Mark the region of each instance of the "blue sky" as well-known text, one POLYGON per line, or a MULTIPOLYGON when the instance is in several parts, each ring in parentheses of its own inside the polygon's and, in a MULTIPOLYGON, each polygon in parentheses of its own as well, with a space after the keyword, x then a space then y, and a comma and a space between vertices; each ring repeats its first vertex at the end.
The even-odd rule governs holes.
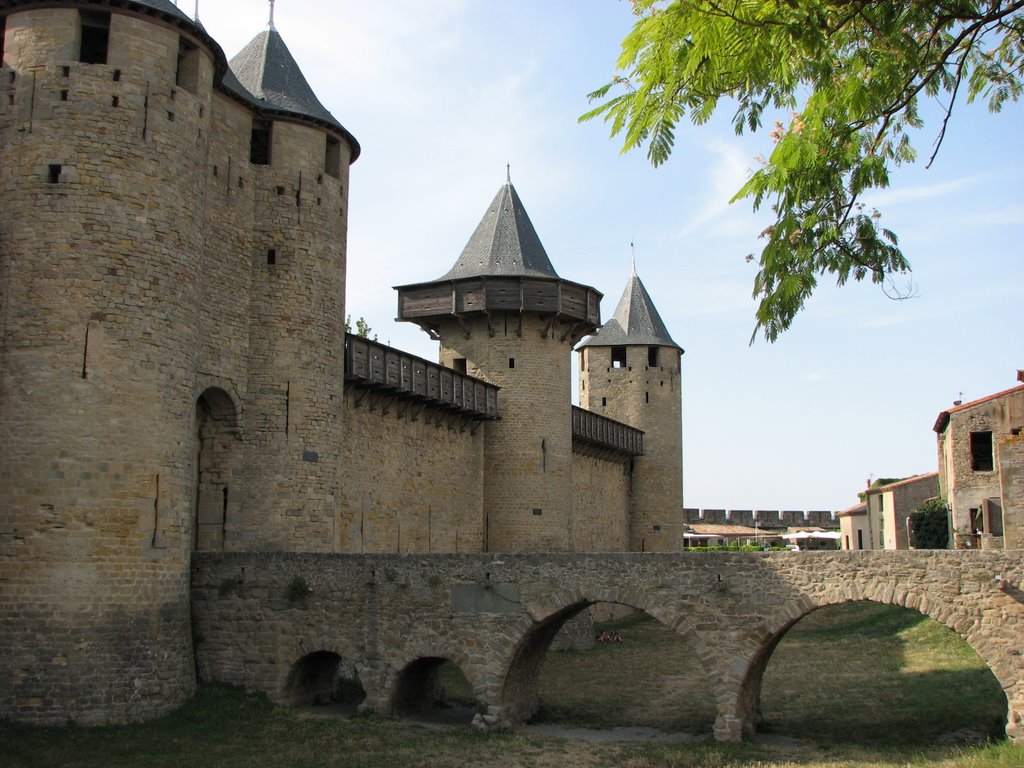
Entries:
MULTIPOLYGON (((681 127, 671 161, 654 170, 640 151, 622 155, 602 122, 576 123, 588 106, 585 94, 607 81, 632 18, 624 0, 444 0, 371 3, 348 0, 279 0, 274 22, 324 105, 359 139, 364 153, 351 169, 347 306, 353 317, 364 316, 382 341, 434 360, 438 347, 413 325, 395 323, 395 285, 437 278, 454 263, 511 165, 511 177, 559 275, 603 291, 602 315, 610 316, 629 275, 633 241, 638 271, 677 342, 686 350, 683 360, 684 501, 686 506, 773 509, 840 509, 851 505, 869 477, 909 475, 936 470, 935 417, 956 398, 973 399, 1015 385, 1015 370, 1024 367, 1024 110, 1015 104, 993 117, 982 103, 958 108, 933 168, 920 164, 898 170, 890 187, 865 201, 877 205, 914 267, 915 299, 892 302, 873 284, 852 284, 837 290, 827 276, 794 325, 776 344, 750 340, 755 304, 750 294, 756 266, 743 258, 760 250, 757 236, 769 220, 745 202, 727 204, 756 162, 772 145, 767 133, 736 138, 726 110, 702 128, 681 127)), ((266 25, 269 5, 263 0, 202 0, 199 17, 230 58, 266 25)), ((916 145, 927 159, 937 129, 932 118, 916 145)), ((192 13, 195 0, 178 0, 183 10, 192 13)))

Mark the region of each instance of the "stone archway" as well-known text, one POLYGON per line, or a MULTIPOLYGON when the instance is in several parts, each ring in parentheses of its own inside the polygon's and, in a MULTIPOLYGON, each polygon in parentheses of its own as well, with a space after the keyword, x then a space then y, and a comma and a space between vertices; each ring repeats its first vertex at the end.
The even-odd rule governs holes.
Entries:
POLYGON ((337 704, 349 705, 354 707, 365 699, 365 694, 354 665, 348 662, 340 655, 330 651, 322 650, 307 654, 294 663, 289 670, 282 692, 282 697, 288 704, 299 706, 337 704))
POLYGON ((635 591, 630 602, 609 599, 603 590, 583 599, 577 594, 573 603, 530 612, 543 617, 520 629, 519 641, 509 655, 497 694, 501 725, 514 726, 530 720, 539 712, 546 717, 592 720, 595 729, 624 725, 652 728, 669 732, 708 733, 720 707, 716 678, 709 673, 707 650, 691 629, 694 621, 673 604, 663 600, 654 606, 648 596, 635 591), (628 610, 610 625, 622 625, 622 636, 606 645, 599 642, 590 651, 573 651, 571 657, 560 663, 549 655, 556 652, 553 641, 564 627, 595 604, 610 604, 628 610), (566 664, 578 673, 593 693, 581 699, 570 693, 560 693, 567 680, 559 668, 544 669, 547 663, 566 664), (650 643, 656 636, 667 654, 656 669, 631 654, 633 641, 650 643), (695 701, 673 698, 681 694, 671 676, 681 674, 691 681, 695 701), (633 687, 634 680, 644 680, 648 687, 641 692, 633 687), (602 676, 599 663, 616 664, 602 676), (635 702, 645 700, 643 708, 635 702), (629 674, 619 674, 624 668, 629 674))
POLYGON ((468 725, 477 711, 475 692, 468 694, 471 702, 459 695, 454 697, 448 687, 453 682, 472 691, 472 685, 460 666, 454 661, 443 656, 425 656, 413 660, 399 671, 393 687, 387 709, 390 714, 398 717, 421 716, 433 713, 436 719, 445 719, 453 724, 463 721, 468 725), (455 713, 456 717, 438 718, 437 713, 444 710, 451 711, 457 709, 465 710, 462 714, 455 713), (460 680, 454 682, 449 678, 454 676, 460 680))
POLYGON ((229 510, 237 505, 238 488, 232 488, 232 460, 239 441, 238 411, 230 395, 221 388, 209 387, 197 398, 195 412, 194 470, 195 494, 193 517, 194 525, 193 546, 194 550, 221 550, 225 548, 229 523, 229 510))
POLYGON ((1013 705, 1019 676, 1006 668, 1005 648, 992 648, 984 633, 964 632, 965 627, 974 627, 974 622, 968 614, 958 609, 956 603, 930 601, 926 591, 918 592, 912 589, 898 592, 888 589, 881 589, 874 583, 846 585, 845 597, 835 596, 812 603, 806 600, 795 601, 778 614, 775 623, 766 631, 755 633, 764 639, 747 658, 746 673, 735 692, 735 705, 728 707, 735 716, 730 718, 744 739, 753 737, 763 721, 762 702, 762 690, 765 672, 778 646, 795 624, 816 611, 854 602, 863 602, 894 606, 933 620, 949 629, 974 650, 992 673, 1005 698, 1007 718, 1005 732, 1010 739, 1015 739, 1015 730, 1020 728, 1020 716, 1013 705), (1001 671, 1005 678, 1009 670, 1010 685, 1000 676, 1001 671))

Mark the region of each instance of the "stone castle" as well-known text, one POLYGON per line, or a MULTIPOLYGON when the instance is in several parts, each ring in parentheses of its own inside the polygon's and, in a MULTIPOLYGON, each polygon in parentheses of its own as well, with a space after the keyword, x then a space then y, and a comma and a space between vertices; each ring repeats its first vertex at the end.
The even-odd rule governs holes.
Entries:
POLYGON ((168 0, 3 0, 0 4, 0 440, 0 716, 39 722, 103 722, 150 718, 180 704, 195 688, 189 573, 193 552, 440 553, 679 550, 682 533, 680 349, 634 272, 610 321, 601 324, 599 291, 558 276, 511 182, 502 185, 454 266, 439 279, 398 287, 399 319, 416 323, 441 344, 436 364, 344 332, 349 165, 359 156, 359 143, 319 101, 272 23, 230 61, 202 27, 168 0), (570 405, 572 350, 579 342, 579 408, 570 405))

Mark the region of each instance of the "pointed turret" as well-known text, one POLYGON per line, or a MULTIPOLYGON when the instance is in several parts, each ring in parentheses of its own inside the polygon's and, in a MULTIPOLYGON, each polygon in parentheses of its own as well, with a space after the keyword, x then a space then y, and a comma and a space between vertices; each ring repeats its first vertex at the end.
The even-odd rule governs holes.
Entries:
POLYGON ((222 84, 224 88, 256 106, 269 116, 310 121, 329 126, 340 132, 352 148, 350 162, 354 162, 361 151, 358 142, 322 104, 313 91, 280 34, 271 23, 228 62, 229 71, 225 73, 222 84))
POLYGON ((500 188, 453 267, 438 280, 399 287, 399 319, 415 322, 441 342, 440 363, 499 386, 499 419, 485 423, 483 487, 486 551, 564 551, 572 548, 572 430, 570 409, 571 349, 583 334, 592 332, 600 323, 600 293, 590 287, 559 278, 514 187, 508 182, 500 188))
POLYGON ((488 276, 532 276, 558 279, 557 275, 518 195, 510 182, 500 188, 454 266, 440 280, 488 276))
POLYGON ((680 364, 683 350, 673 339, 634 268, 613 315, 593 336, 579 345, 580 361, 579 402, 588 410, 631 425, 644 431, 644 453, 634 460, 629 527, 630 549, 645 551, 670 551, 679 549, 682 542, 682 454, 680 364))
POLYGON ((627 283, 613 315, 595 334, 584 341, 579 348, 591 346, 633 345, 638 346, 668 346, 684 351, 672 338, 643 283, 634 270, 627 283))
POLYGON ((417 323, 436 339, 440 322, 456 319, 463 323, 470 314, 482 314, 491 322, 497 313, 509 313, 518 317, 525 313, 540 313, 549 320, 545 331, 573 344, 599 325, 601 293, 588 286, 561 279, 554 268, 513 185, 508 181, 498 191, 453 267, 441 277, 433 281, 396 287, 399 293, 398 319, 417 323))

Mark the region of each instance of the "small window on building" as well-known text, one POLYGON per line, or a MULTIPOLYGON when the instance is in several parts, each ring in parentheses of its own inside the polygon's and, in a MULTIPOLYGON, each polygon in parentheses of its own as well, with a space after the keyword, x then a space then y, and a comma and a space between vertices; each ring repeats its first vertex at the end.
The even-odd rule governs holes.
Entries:
POLYGON ((606 397, 602 397, 602 407, 606 407, 607 405, 607 399, 606 397))
POLYGON ((274 248, 269 248, 266 252, 266 265, 276 265, 277 261, 277 250, 274 248))
POLYGON ((341 145, 339 140, 327 134, 326 139, 324 166, 324 172, 335 178, 340 178, 341 156, 341 145))
POLYGON ((611 349, 611 362, 613 368, 620 368, 626 366, 627 356, 627 351, 625 346, 613 346, 611 349))
POLYGON ((467 374, 467 363, 466 358, 454 358, 452 362, 452 368, 457 372, 463 374, 467 374))
POLYGON ((580 371, 585 371, 585 360, 586 350, 581 350, 579 353, 579 367, 580 371))
POLYGON ((543 514, 543 512, 541 508, 533 508, 532 513, 535 516, 539 516, 543 514))
POLYGON ((863 530, 858 528, 857 533, 857 550, 864 550, 863 541, 863 530))
POLYGON ((194 94, 198 94, 199 78, 200 54, 198 47, 184 37, 179 37, 179 46, 177 58, 176 85, 194 94))
POLYGON ((970 432, 971 467, 973 471, 993 471, 994 467, 992 431, 970 432))
POLYGON ((59 183, 62 170, 62 165, 58 164, 50 164, 48 167, 48 182, 51 184, 59 183))
POLYGON ((515 367, 515 359, 514 357, 510 357, 509 359, 508 357, 508 365, 509 369, 514 369, 515 367))
POLYGON ((254 119, 252 125, 250 152, 250 162, 255 165, 271 165, 272 121, 254 119))
POLYGON ((654 368, 658 367, 658 347, 652 346, 648 348, 648 367, 654 368))
POLYGON ((80 44, 79 61, 89 64, 106 64, 109 44, 110 22, 110 14, 105 12, 85 11, 80 11, 80 44))

